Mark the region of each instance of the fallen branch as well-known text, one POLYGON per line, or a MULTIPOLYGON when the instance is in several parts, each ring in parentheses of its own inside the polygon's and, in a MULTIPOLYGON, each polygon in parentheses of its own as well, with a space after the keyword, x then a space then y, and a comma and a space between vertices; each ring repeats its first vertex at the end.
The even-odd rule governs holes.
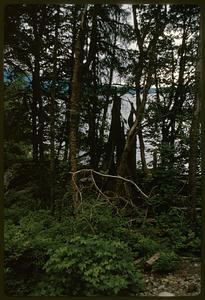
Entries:
POLYGON ((155 253, 153 256, 151 256, 146 262, 146 266, 148 267, 152 267, 153 264, 158 260, 160 256, 160 252, 155 253))
POLYGON ((94 185, 101 195, 105 197, 108 203, 112 206, 115 206, 113 207, 117 210, 117 214, 119 215, 119 211, 117 207, 113 204, 111 203, 109 197, 102 192, 96 183, 93 175, 93 171, 91 169, 91 177, 94 184, 94 185))
POLYGON ((69 172, 72 174, 76 174, 84 172, 88 172, 97 174, 101 176, 106 177, 118 179, 120 179, 124 181, 128 182, 135 186, 135 187, 141 194, 142 195, 147 199, 150 197, 148 196, 140 189, 136 183, 129 179, 127 179, 121 176, 117 175, 113 175, 105 174, 95 171, 92 169, 82 169, 80 170, 79 170, 75 172, 69 172))

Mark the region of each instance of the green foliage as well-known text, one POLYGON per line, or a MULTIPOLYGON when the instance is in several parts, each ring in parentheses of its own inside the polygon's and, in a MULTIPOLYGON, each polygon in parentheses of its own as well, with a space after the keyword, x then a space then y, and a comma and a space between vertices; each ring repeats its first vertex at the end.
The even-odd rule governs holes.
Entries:
POLYGON ((41 266, 42 262, 45 258, 45 251, 52 243, 51 239, 42 235, 37 235, 36 238, 28 238, 27 235, 22 232, 20 227, 15 227, 11 224, 7 230, 8 233, 5 237, 5 241, 6 245, 5 250, 6 257, 5 262, 8 267, 16 271, 17 277, 23 275, 24 277, 24 273, 20 274, 21 270, 33 272, 36 267, 41 266), (9 243, 9 239, 11 240, 9 243))
POLYGON ((6 167, 13 162, 15 162, 21 160, 25 160, 31 157, 31 146, 21 141, 20 142, 6 141, 4 145, 5 159, 6 167))
MULTIPOLYGON (((143 262, 149 257, 162 249, 160 258, 153 267, 153 271, 162 273, 174 271, 178 264, 178 259, 174 252, 167 251, 162 242, 156 242, 155 237, 134 227, 128 226, 125 217, 116 216, 113 211, 102 199, 97 201, 90 194, 83 204, 82 210, 76 219, 71 215, 69 210, 64 210, 59 220, 59 214, 53 215, 47 210, 37 210, 32 212, 27 209, 19 208, 15 210, 16 206, 6 209, 5 214, 8 220, 5 224, 5 265, 6 291, 11 295, 48 295, 52 296, 63 295, 136 295, 143 286, 139 271, 134 263, 133 258, 141 257, 143 262)), ((184 229, 186 219, 177 211, 170 211, 169 214, 160 215, 160 221, 166 230, 175 237, 174 249, 178 250, 186 245, 192 249, 198 247, 199 240, 192 231, 188 231, 187 241, 183 239, 184 229)), ((139 269, 144 265, 138 264, 139 269)), ((171 247, 169 242, 166 247, 171 247)))
POLYGON ((97 235, 83 235, 75 234, 76 230, 75 222, 72 218, 59 221, 47 211, 41 210, 31 213, 24 217, 16 225, 10 221, 5 223, 5 263, 6 291, 12 295, 64 295, 68 294, 75 295, 104 295, 119 294, 127 291, 130 295, 136 293, 142 288, 142 284, 139 273, 134 266, 132 252, 125 242, 123 242, 118 239, 108 239, 99 234, 97 235), (22 290, 22 283, 24 287, 22 290))
POLYGON ((169 207, 171 202, 173 199, 175 192, 176 194, 177 188, 177 184, 176 180, 177 170, 174 168, 164 166, 160 168, 159 168, 156 173, 155 176, 158 187, 158 196, 156 197, 162 203, 158 203, 158 207, 162 209, 160 210, 163 210, 163 208, 169 207))
MULTIPOLYGON (((90 4, 85 15, 86 30, 82 34, 82 57, 75 59, 75 41, 81 27, 80 18, 83 9, 81 5, 67 5, 65 13, 60 12, 65 6, 49 6, 11 5, 5 7, 5 81, 4 102, 5 169, 9 168, 5 178, 5 261, 6 291, 11 295, 51 295, 136 295, 142 287, 140 276, 133 259, 140 256, 142 262, 161 249, 161 256, 152 269, 160 273, 174 271, 178 264, 178 258, 174 252, 167 251, 166 247, 180 254, 186 251, 192 254, 199 254, 201 228, 200 217, 194 229, 190 223, 189 215, 179 210, 170 209, 185 188, 176 179, 185 173, 190 157, 191 136, 190 132, 198 90, 197 70, 200 21, 199 6, 174 6, 139 5, 132 7, 103 4, 99 6, 90 4), (105 170, 107 153, 112 158, 115 172, 121 164, 127 176, 136 177, 138 186, 149 196, 149 203, 141 202, 138 193, 129 193, 137 209, 124 203, 122 209, 120 201, 111 196, 108 201, 98 193, 91 182, 81 181, 79 172, 75 178, 84 197, 75 218, 73 213, 74 207, 71 183, 70 163, 68 158, 72 115, 78 129, 76 149, 76 161, 78 170, 86 167, 105 170), (142 161, 136 163, 141 171, 131 174, 131 156, 124 160, 119 140, 121 135, 128 137, 126 145, 129 153, 136 150, 127 132, 132 116, 132 110, 128 119, 124 112, 127 104, 127 114, 136 94, 146 100, 146 107, 141 111, 144 121, 140 123, 145 146, 144 153, 153 155, 153 161, 149 164, 154 167, 149 176, 143 174, 142 161), (71 81, 83 61, 82 82, 79 86, 80 104, 77 112, 67 99, 72 98, 71 81), (129 47, 138 40, 138 35, 144 36, 140 50, 129 47), (149 91, 136 87, 147 80, 147 84, 156 85, 149 91), (114 96, 119 95, 118 118, 114 112, 114 96), (114 84, 112 77, 117 77, 124 82, 124 86, 114 84), (183 47, 175 42, 177 35, 181 35, 183 47), (135 20, 139 22, 139 35, 135 34, 135 20), (55 171, 51 167, 51 157, 55 158, 55 171), (112 135, 113 124, 120 128, 112 135), (153 82, 149 80, 150 74, 157 75, 153 82), (155 223, 148 222, 148 217, 157 219, 155 223), (178 72, 180 76, 176 79, 173 75, 178 72), (133 25, 129 22, 132 13, 133 25), (113 113, 108 113, 113 105, 113 113), (153 209, 146 210, 147 205, 153 209)), ((200 150, 195 156, 199 175, 200 166, 200 150)), ((195 132, 199 150, 199 134, 195 132)), ((99 187, 104 189, 103 180, 99 187)), ((114 185, 109 188, 116 192, 114 185)))
POLYGON ((99 234, 110 237, 118 237, 122 236, 121 231, 123 231, 124 236, 124 230, 126 223, 124 219, 120 216, 116 215, 116 211, 114 210, 112 206, 108 205, 104 199, 98 198, 97 200, 97 196, 93 193, 89 193, 84 199, 79 211, 77 220, 75 220, 76 227, 76 231, 86 234, 92 233, 99 234))
POLYGON ((29 214, 29 209, 27 208, 17 206, 19 205, 13 204, 11 207, 7 208, 5 208, 4 212, 4 216, 6 220, 6 224, 11 223, 15 224, 15 225, 19 224, 20 221, 22 217, 29 214))
POLYGON ((6 202, 6 207, 11 208, 9 209, 15 210, 11 207, 18 207, 17 209, 21 207, 24 210, 32 210, 36 205, 37 199, 34 199, 34 193, 35 187, 33 186, 34 187, 29 186, 31 187, 25 187, 24 189, 20 190, 11 189, 7 192, 5 196, 6 202))
POLYGON ((135 247, 140 256, 148 257, 148 256, 152 255, 159 250, 160 246, 159 244, 152 239, 148 237, 142 236, 140 236, 137 241, 135 247))
POLYGON ((154 264, 152 268, 153 271, 156 272, 161 273, 165 273, 172 272, 178 269, 179 267, 179 257, 172 251, 163 251, 165 252, 160 252, 160 256, 159 258, 154 264))
POLYGON ((177 208, 171 208, 167 214, 162 213, 159 217, 160 223, 164 230, 172 241, 172 245, 171 245, 174 250, 182 253, 187 251, 194 254, 200 254, 201 246, 200 235, 201 237, 201 226, 200 222, 201 218, 199 217, 197 218, 196 229, 192 228, 192 224, 190 224, 189 215, 184 211, 177 208))
POLYGON ((44 267, 49 277, 48 283, 43 288, 44 293, 47 286, 47 295, 53 295, 53 291, 50 292, 50 286, 52 286, 54 281, 58 291, 62 295, 119 295, 125 290, 129 290, 129 294, 132 295, 137 292, 142 288, 142 284, 139 273, 134 266, 132 254, 126 244, 118 240, 107 240, 98 236, 87 236, 89 237, 76 236, 70 240, 67 244, 49 253, 50 257, 44 267))
POLYGON ((53 236, 49 236, 47 230, 52 225, 52 220, 49 212, 43 211, 36 212, 33 212, 24 217, 16 224, 15 224, 10 221, 5 223, 5 233, 4 237, 5 241, 5 257, 4 261, 5 265, 6 292, 11 295, 24 295, 28 294, 40 279, 43 273, 42 268, 43 264, 46 262, 47 256, 47 251, 50 247, 54 247, 56 243, 53 236))

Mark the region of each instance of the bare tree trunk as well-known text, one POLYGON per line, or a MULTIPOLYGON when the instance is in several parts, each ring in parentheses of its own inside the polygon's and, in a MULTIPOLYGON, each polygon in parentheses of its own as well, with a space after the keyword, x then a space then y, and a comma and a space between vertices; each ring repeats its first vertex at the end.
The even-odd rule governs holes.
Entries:
MULTIPOLYGON (((66 107, 65 118, 65 132, 64 136, 65 140, 64 155, 64 161, 70 160, 68 156, 69 144, 70 136, 69 138, 70 130, 70 105, 71 89, 68 90, 68 95, 67 99, 65 103, 66 107)), ((71 73, 71 77, 70 79, 71 83, 71 87, 72 85, 72 81, 74 65, 74 58, 75 46, 77 34, 77 19, 78 9, 75 5, 73 9, 73 13, 72 32, 72 49, 70 63, 71 73)))
MULTIPOLYGON (((177 84, 176 92, 174 94, 174 87, 169 97, 170 99, 169 103, 166 109, 168 117, 166 115, 163 121, 162 136, 162 144, 164 148, 161 153, 161 158, 162 166, 168 164, 169 168, 173 168, 175 157, 175 150, 176 128, 175 130, 176 124, 176 116, 179 115, 185 99, 184 92, 185 88, 184 87, 184 75, 186 63, 186 48, 187 30, 185 21, 184 20, 183 31, 181 49, 179 57, 179 74, 177 84), (168 118, 168 122, 164 121, 168 118), (168 151, 164 150, 167 149, 168 151)), ((173 86, 174 84, 174 77, 173 79, 173 86)))
POLYGON ((42 37, 45 27, 46 5, 41 8, 37 5, 34 5, 31 15, 31 19, 33 28, 34 39, 33 48, 33 54, 34 62, 32 83, 33 95, 33 103, 32 107, 33 119, 32 123, 33 129, 33 157, 35 161, 38 161, 40 170, 39 177, 39 186, 41 202, 41 207, 46 208, 47 205, 45 191, 44 192, 45 187, 44 182, 45 184, 45 175, 44 154, 43 133, 44 127, 43 110, 43 106, 41 90, 40 66, 42 47, 42 37))
MULTIPOLYGON (((81 89, 82 79, 81 75, 83 59, 83 50, 85 35, 86 16, 87 12, 87 5, 85 5, 81 14, 81 22, 80 27, 75 44, 75 49, 74 51, 75 55, 73 71, 72 84, 72 90, 70 100, 70 136, 69 134, 70 140, 70 160, 71 172, 77 172, 77 138, 78 124, 79 104, 81 96, 81 89)), ((74 180, 72 180, 73 201, 74 213, 76 213, 79 204, 78 197, 78 192, 74 180)))
POLYGON ((41 53, 42 37, 44 30, 45 26, 44 21, 45 23, 46 7, 42 8, 40 19, 37 13, 39 8, 35 5, 32 14, 32 18, 34 37, 33 56, 34 54, 34 65, 32 82, 33 94, 32 117, 33 139, 33 156, 34 160, 38 160, 43 161, 44 155, 43 132, 43 106, 41 94, 40 73, 40 61, 41 53), (38 118, 38 134, 37 131, 37 116, 38 118), (37 110, 37 103, 40 106, 37 110))
POLYGON ((37 68, 35 66, 34 69, 32 77, 32 89, 33 93, 32 102, 31 108, 32 106, 32 137, 33 155, 33 159, 36 163, 38 160, 38 142, 37 125, 37 107, 38 95, 36 91, 37 91, 36 77, 37 68))
MULTIPOLYGON (((156 58, 156 47, 159 36, 164 32, 165 23, 160 20, 161 7, 159 5, 157 8, 155 17, 156 23, 156 27, 151 40, 150 41, 146 51, 143 50, 144 38, 145 38, 144 33, 140 32, 137 22, 136 13, 136 8, 137 7, 133 6, 133 11, 134 23, 137 41, 140 53, 141 67, 137 69, 136 81, 137 105, 136 118, 133 124, 128 133, 124 148, 119 165, 117 170, 117 174, 123 177, 128 178, 133 180, 136 176, 136 167, 131 162, 130 158, 133 152, 134 143, 136 138, 136 136, 139 132, 142 120, 143 120, 144 112, 148 94, 148 92, 152 83, 152 77, 154 73, 155 64, 156 58), (144 79, 142 100, 140 99, 139 94, 140 84, 142 76, 142 71, 145 67, 144 64, 146 63, 145 75, 144 79), (144 57, 145 52, 148 59, 148 66, 144 57)), ((135 191, 125 184, 124 188, 125 192, 128 197, 132 197, 136 202, 137 195, 135 195, 135 191)), ((120 191, 122 187, 118 186, 118 190, 120 191)), ((166 8, 164 13, 166 16, 166 8)))
POLYGON ((194 103, 192 121, 190 131, 190 140, 189 161, 189 183, 190 205, 191 205, 190 209, 192 224, 195 225, 196 219, 196 211, 197 189, 197 161, 199 132, 200 110, 200 104, 198 91, 199 85, 199 74, 199 70, 196 70, 196 85, 195 90, 196 88, 194 103))
POLYGON ((39 100, 41 96, 40 75, 40 50, 39 46, 40 44, 38 31, 37 26, 37 13, 38 12, 34 11, 33 20, 34 35, 35 43, 33 48, 34 60, 34 65, 32 77, 32 91, 33 95, 32 104, 32 121, 33 149, 33 157, 34 161, 38 161, 39 157, 39 143, 38 130, 37 119, 39 124, 38 115, 38 110, 37 105, 39 104, 39 100))
POLYGON ((55 30, 55 41, 53 55, 53 72, 51 88, 51 92, 50 113, 50 208, 53 212, 55 205, 54 200, 55 196, 55 90, 57 67, 57 60, 58 40, 59 19, 59 7, 57 7, 55 30))
MULTIPOLYGON (((104 137, 104 133, 106 122, 107 113, 110 99, 110 96, 109 91, 106 96, 103 113, 102 120, 102 124, 100 129, 99 138, 99 149, 98 158, 98 162, 99 164, 103 151, 104 137)), ((112 52, 111 62, 109 76, 109 81, 107 90, 110 91, 111 89, 113 79, 114 67, 114 63, 116 52, 116 48, 115 50, 117 39, 117 32, 115 31, 114 39, 113 43, 112 52)), ((104 165, 104 160, 103 163, 104 165)))
POLYGON ((117 173, 121 176, 126 178, 131 178, 131 180, 136 175, 132 173, 136 170, 132 168, 134 167, 130 164, 130 155, 132 154, 133 148, 133 144, 134 142, 139 129, 140 124, 143 118, 145 105, 146 103, 148 91, 150 87, 151 83, 151 74, 150 72, 149 77, 147 83, 147 87, 144 93, 143 98, 143 99, 139 108, 137 114, 135 121, 130 129, 128 133, 127 138, 123 152, 121 158, 117 173))
POLYGON ((92 27, 90 39, 90 43, 89 50, 85 66, 84 67, 84 72, 88 74, 91 74, 92 91, 92 96, 90 96, 89 115, 89 119, 88 121, 89 125, 88 140, 90 151, 90 164, 91 168, 96 169, 98 168, 98 154, 99 150, 97 130, 97 122, 96 118, 97 110, 97 105, 96 101, 97 97, 97 87, 96 76, 97 78, 96 69, 96 59, 97 47, 96 49, 97 43, 97 15, 99 7, 98 5, 94 5, 94 7, 92 13, 92 27))
POLYGON ((147 166, 145 154, 145 147, 143 138, 142 129, 140 125, 138 132, 139 141, 140 149, 141 160, 142 166, 142 170, 144 175, 147 176, 150 174, 149 170, 147 166))
MULTIPOLYGON (((135 180, 136 178, 136 154, 137 140, 136 135, 133 142, 132 154, 131 152, 130 159, 130 163, 133 167, 133 175, 132 179, 135 180)), ((129 104, 131 104, 131 108, 130 113, 128 118, 128 122, 129 128, 130 130, 134 123, 134 116, 136 116, 136 111, 132 102, 129 104)))
POLYGON ((104 166, 106 170, 109 174, 114 174, 116 173, 116 169, 121 157, 123 150, 125 142, 124 131, 120 117, 121 105, 121 99, 119 96, 115 95, 113 98, 112 117, 110 130, 109 137, 106 149, 106 154, 105 159, 104 166))
POLYGON ((152 82, 152 78, 156 53, 156 40, 154 45, 152 45, 152 48, 149 55, 149 59, 148 74, 146 79, 146 83, 144 87, 143 96, 142 101, 141 101, 136 113, 136 117, 135 121, 130 129, 128 133, 126 142, 118 169, 118 174, 122 176, 123 177, 128 177, 133 178, 133 166, 131 166, 129 162, 130 162, 129 158, 132 152, 133 143, 134 143, 136 135, 139 131, 141 123, 143 119, 144 112, 145 106, 147 100, 148 92, 150 88, 152 82))

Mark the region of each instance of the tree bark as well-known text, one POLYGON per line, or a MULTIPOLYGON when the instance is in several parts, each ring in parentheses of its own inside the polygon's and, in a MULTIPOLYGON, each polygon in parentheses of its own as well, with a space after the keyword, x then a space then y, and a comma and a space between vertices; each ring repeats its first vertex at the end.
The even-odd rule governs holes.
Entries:
MULTIPOLYGON (((69 134, 70 140, 70 160, 71 172, 73 173, 77 171, 77 140, 78 122, 79 106, 81 95, 80 96, 81 90, 82 79, 81 75, 82 73, 83 53, 83 49, 85 37, 86 16, 87 12, 87 5, 85 5, 81 13, 81 19, 80 28, 76 39, 74 52, 75 54, 74 65, 73 69, 72 84, 71 82, 72 87, 70 101, 70 136, 69 134)), ((78 194, 76 187, 75 181, 72 179, 73 202, 74 214, 76 214, 79 203, 78 194)))
MULTIPOLYGON (((136 135, 133 142, 132 152, 130 156, 130 163, 133 167, 132 166, 133 170, 133 180, 137 179, 136 178, 136 154, 137 140, 136 135)), ((136 111, 132 102, 129 104, 131 104, 131 108, 130 113, 128 118, 128 122, 129 128, 130 130, 134 123, 134 116, 136 116, 136 111)))
MULTIPOLYGON (((107 90, 108 91, 106 96, 103 113, 102 119, 102 123, 100 128, 99 139, 99 146, 98 161, 98 165, 99 163, 103 152, 104 146, 104 134, 106 122, 107 113, 110 100, 110 96, 111 96, 109 92, 111 90, 113 79, 114 67, 114 63, 115 59, 116 51, 117 36, 117 32, 115 29, 114 35, 114 39, 112 49, 111 63, 110 65, 109 80, 107 90)), ((104 165, 105 160, 103 158, 103 168, 106 169, 106 168, 104 165)))
POLYGON ((32 122, 33 132, 33 159, 43 161, 44 157, 43 131, 44 130, 43 117, 43 106, 41 92, 40 68, 41 48, 42 40, 42 36, 45 26, 44 22, 45 22, 44 18, 46 13, 46 7, 43 8, 41 12, 41 19, 39 19, 37 13, 39 8, 38 6, 34 7, 32 18, 34 34, 34 43, 33 47, 34 63, 33 76, 32 80, 33 96, 32 115, 33 114, 32 122), (37 130, 37 116, 38 118, 38 133, 37 130), (37 110, 37 103, 40 106, 37 110))
POLYGON ((140 149, 141 160, 142 166, 142 170, 144 175, 146 176, 150 173, 149 172, 146 161, 145 152, 145 147, 143 137, 142 128, 140 125, 138 132, 139 141, 140 149))
POLYGON ((151 74, 150 72, 149 76, 146 89, 143 96, 143 99, 139 108, 137 114, 135 121, 129 131, 127 137, 125 144, 124 150, 123 151, 118 169, 118 174, 123 177, 132 179, 135 178, 136 174, 134 174, 136 168, 133 168, 133 165, 131 165, 130 160, 130 155, 132 154, 133 148, 133 144, 135 140, 137 132, 138 132, 140 124, 143 118, 144 110, 147 98, 148 91, 150 87, 151 83, 151 74))
POLYGON ((179 59, 180 59, 179 64, 179 74, 177 84, 177 88, 174 94, 174 77, 173 80, 173 86, 172 90, 170 94, 170 100, 168 105, 166 108, 166 116, 164 117, 162 129, 162 143, 163 147, 161 154, 161 161, 162 166, 168 165, 169 168, 173 168, 174 163, 175 159, 175 154, 174 156, 175 150, 176 128, 176 116, 179 114, 182 107, 185 99, 184 92, 185 89, 184 84, 184 75, 186 63, 186 40, 187 36, 186 27, 185 21, 183 27, 183 32, 182 41, 179 59), (165 122, 166 118, 168 122, 165 126, 165 122), (171 104, 172 108, 170 110, 171 104))
POLYGON ((72 85, 72 81, 74 65, 74 60, 75 44, 77 36, 77 17, 78 7, 74 5, 73 10, 72 29, 72 49, 70 61, 70 70, 71 76, 69 84, 68 96, 65 103, 66 108, 65 117, 65 132, 64 136, 65 142, 64 152, 64 156, 63 160, 65 161, 70 160, 68 156, 69 144, 70 136, 69 138, 70 130, 70 101, 72 85))
POLYGON ((38 98, 37 81, 38 79, 36 75, 37 71, 37 66, 35 65, 32 76, 32 94, 33 92, 31 108, 32 110, 32 136, 33 158, 34 162, 37 162, 38 160, 38 143, 37 124, 37 104, 38 98))
POLYGON ((90 95, 90 104, 88 109, 89 113, 89 121, 88 119, 89 125, 88 140, 90 151, 90 164, 91 168, 96 169, 94 170, 98 169, 98 156, 99 148, 97 130, 97 84, 96 80, 97 78, 96 69, 96 65, 97 43, 97 15, 99 7, 99 5, 94 5, 94 7, 92 11, 92 26, 90 40, 89 50, 86 63, 85 62, 84 69, 84 73, 89 74, 90 72, 91 76, 91 81, 92 95, 90 95))
MULTIPOLYGON (((159 36, 164 32, 165 22, 160 20, 160 6, 158 6, 155 17, 156 19, 156 26, 152 38, 149 43, 147 47, 146 54, 148 61, 148 65, 143 57, 141 57, 142 61, 141 64, 146 63, 145 75, 144 80, 143 88, 142 101, 139 96, 140 91, 136 87, 137 99, 137 107, 136 118, 133 124, 128 133, 124 148, 119 165, 117 170, 117 174, 123 177, 128 178, 134 180, 136 176, 136 166, 133 166, 130 159, 133 151, 134 143, 136 136, 140 129, 141 123, 143 119, 145 107, 149 90, 151 86, 152 82, 152 77, 154 72, 156 57, 156 47, 159 36)), ((135 23, 135 27, 137 40, 140 52, 140 56, 144 55, 144 50, 142 53, 142 45, 144 38, 142 34, 139 30, 137 23, 135 23)), ((135 191, 126 185, 124 189, 127 196, 139 201, 135 191)), ((141 67, 145 68, 145 66, 141 66, 138 70, 138 74, 139 78, 136 78, 136 86, 138 85, 141 80, 142 74, 141 67)), ((118 190, 120 191, 122 187, 118 186, 118 190)), ((135 14, 133 18, 137 20, 135 14)), ((166 15, 166 9, 165 12, 166 15)))
POLYGON ((55 198, 55 88, 57 72, 57 61, 58 41, 58 37, 59 21, 60 23, 59 16, 59 7, 55 8, 57 9, 55 21, 56 22, 55 27, 55 39, 53 55, 53 70, 51 88, 51 92, 50 113, 50 208, 53 212, 55 206, 55 202, 54 204, 55 198))
POLYGON ((193 226, 195 225, 196 221, 196 212, 197 190, 197 165, 198 149, 200 118, 200 105, 198 89, 199 89, 199 70, 196 70, 196 87, 194 103, 192 121, 190 131, 190 140, 189 161, 189 189, 190 205, 190 209, 191 219, 193 226))
POLYGON ((105 163, 104 161, 105 168, 109 174, 115 174, 116 172, 117 165, 119 164, 123 150, 125 141, 124 133, 124 129, 121 123, 120 113, 121 109, 121 98, 116 95, 115 94, 113 98, 112 117, 110 131, 109 137, 106 149, 105 163))

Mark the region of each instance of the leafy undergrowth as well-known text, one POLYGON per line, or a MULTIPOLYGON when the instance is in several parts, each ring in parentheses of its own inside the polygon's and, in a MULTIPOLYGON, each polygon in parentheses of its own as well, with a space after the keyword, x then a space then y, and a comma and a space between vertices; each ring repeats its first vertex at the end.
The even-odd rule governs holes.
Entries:
POLYGON ((175 244, 170 242, 169 238, 155 234, 161 230, 146 223, 143 227, 131 225, 125 217, 117 216, 111 207, 101 200, 89 196, 83 204, 82 210, 75 219, 71 214, 69 207, 59 214, 53 214, 48 210, 39 210, 31 211, 25 208, 13 205, 5 210, 5 280, 6 284, 5 289, 7 294, 19 296, 33 295, 38 296, 61 296, 68 295, 87 296, 92 295, 96 296, 109 295, 138 295, 142 292, 144 287, 142 277, 147 260, 157 252, 160 252, 160 257, 151 267, 150 272, 162 273, 174 272, 180 265, 180 249, 184 249, 187 241, 195 254, 197 241, 193 232, 191 241, 190 236, 183 239, 181 235, 177 236, 177 224, 170 225, 170 219, 173 215, 161 218, 164 228, 169 228, 168 234, 175 235, 175 244), (178 246, 181 238, 181 248, 178 246))

